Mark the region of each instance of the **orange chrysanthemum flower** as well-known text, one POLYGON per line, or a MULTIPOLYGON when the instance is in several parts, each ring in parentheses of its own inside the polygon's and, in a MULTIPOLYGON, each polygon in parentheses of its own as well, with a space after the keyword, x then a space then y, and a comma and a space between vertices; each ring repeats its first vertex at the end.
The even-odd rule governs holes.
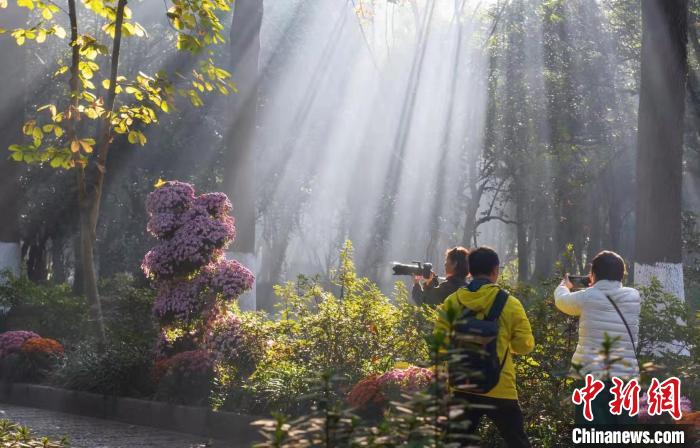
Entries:
POLYGON ((49 338, 35 337, 27 340, 21 345, 21 351, 27 354, 45 354, 57 356, 64 356, 64 348, 58 341, 49 338))

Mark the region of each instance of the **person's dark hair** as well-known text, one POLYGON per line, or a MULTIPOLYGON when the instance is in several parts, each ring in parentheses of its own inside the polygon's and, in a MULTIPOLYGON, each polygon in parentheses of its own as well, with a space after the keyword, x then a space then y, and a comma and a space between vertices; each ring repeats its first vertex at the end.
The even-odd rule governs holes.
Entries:
POLYGON ((460 277, 466 277, 469 272, 469 251, 463 247, 459 246, 450 249, 446 251, 445 255, 446 259, 456 264, 454 271, 455 276, 460 277))
POLYGON ((480 247, 472 250, 469 254, 469 269, 472 277, 491 275, 496 268, 500 266, 500 261, 497 253, 492 249, 488 247, 480 247))
POLYGON ((602 251, 593 258, 591 268, 591 272, 595 274, 596 280, 603 280, 622 281, 626 274, 626 268, 625 263, 622 257, 616 253, 611 251, 602 251))

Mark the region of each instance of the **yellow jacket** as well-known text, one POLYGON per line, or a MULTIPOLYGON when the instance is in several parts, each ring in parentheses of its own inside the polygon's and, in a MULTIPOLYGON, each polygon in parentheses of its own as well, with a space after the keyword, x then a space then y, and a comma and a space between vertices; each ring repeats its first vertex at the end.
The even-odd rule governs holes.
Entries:
MULTIPOLYGON (((489 397, 507 399, 517 399, 516 376, 511 354, 526 354, 532 351, 534 347, 534 339, 529 321, 521 302, 510 295, 498 320, 499 326, 497 349, 499 359, 503 359, 507 346, 511 347, 501 372, 499 382, 491 391, 483 395, 489 397)), ((475 311, 477 318, 483 319, 493 303, 499 290, 497 285, 489 283, 483 285, 475 293, 462 287, 447 298, 439 308, 442 312, 452 308, 460 315, 466 307, 475 311)), ((436 325, 436 330, 446 332, 448 331, 448 325, 441 312, 436 325)))

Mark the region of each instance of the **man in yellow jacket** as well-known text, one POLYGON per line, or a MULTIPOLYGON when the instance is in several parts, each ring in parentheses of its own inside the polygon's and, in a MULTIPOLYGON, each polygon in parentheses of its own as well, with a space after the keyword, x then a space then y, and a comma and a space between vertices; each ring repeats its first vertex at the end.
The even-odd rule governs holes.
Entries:
MULTIPOLYGON (((518 402, 515 370, 511 354, 527 354, 534 349, 534 339, 529 321, 521 302, 513 296, 509 296, 498 319, 497 354, 502 363, 499 381, 493 389, 483 394, 455 392, 471 405, 488 405, 488 408, 469 406, 463 417, 470 422, 468 433, 474 433, 484 415, 493 420, 508 447, 530 447, 524 428, 523 415, 518 402)), ((483 319, 490 309, 500 289, 496 284, 500 271, 500 263, 497 253, 491 248, 481 247, 471 251, 469 258, 469 267, 472 280, 468 286, 460 289, 448 297, 440 307, 442 312, 436 326, 437 331, 448 332, 449 325, 444 318, 445 314, 460 315, 466 310, 472 310, 478 319, 483 319)))

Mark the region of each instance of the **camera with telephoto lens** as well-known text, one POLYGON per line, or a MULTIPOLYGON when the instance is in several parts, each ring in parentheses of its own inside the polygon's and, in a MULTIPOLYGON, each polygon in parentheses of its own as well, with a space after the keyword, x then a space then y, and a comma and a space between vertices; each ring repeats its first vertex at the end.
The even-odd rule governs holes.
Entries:
POLYGON ((426 278, 430 277, 433 267, 432 263, 415 261, 410 264, 406 264, 394 262, 392 267, 393 271, 393 275, 420 276, 426 278))

